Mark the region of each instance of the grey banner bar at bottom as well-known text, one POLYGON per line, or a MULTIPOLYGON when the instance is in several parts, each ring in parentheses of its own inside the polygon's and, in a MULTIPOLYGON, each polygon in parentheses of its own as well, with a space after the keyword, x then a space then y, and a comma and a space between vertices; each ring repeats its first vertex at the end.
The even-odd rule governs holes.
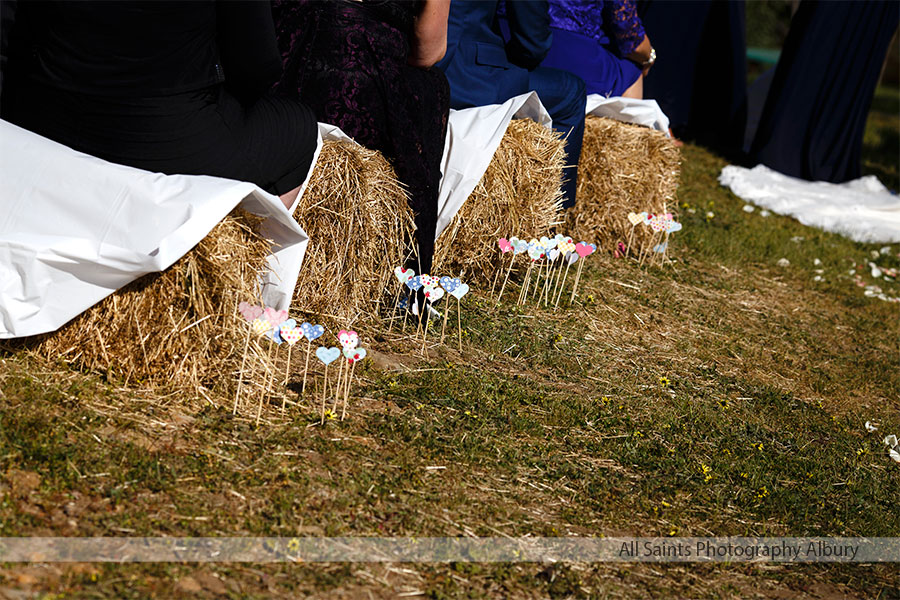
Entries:
POLYGON ((25 562, 101 562, 118 563, 141 562, 296 562, 319 563, 348 562, 405 562, 428 563, 467 562, 772 562, 783 563, 834 562, 860 563, 900 562, 900 538, 831 538, 825 537, 791 538, 719 537, 705 538, 546 538, 532 537, 510 538, 414 538, 336 537, 332 538, 242 537, 224 538, 110 537, 94 538, 42 537, 0 537, 0 563, 25 562))

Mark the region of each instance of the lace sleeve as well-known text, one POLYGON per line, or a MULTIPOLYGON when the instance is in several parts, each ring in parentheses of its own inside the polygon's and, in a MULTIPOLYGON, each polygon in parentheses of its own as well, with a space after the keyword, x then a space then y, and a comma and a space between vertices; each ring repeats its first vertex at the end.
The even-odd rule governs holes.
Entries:
POLYGON ((634 51, 637 46, 642 42, 645 32, 637 11, 635 0, 608 0, 603 3, 603 20, 608 32, 610 33, 619 54, 624 57, 634 51))

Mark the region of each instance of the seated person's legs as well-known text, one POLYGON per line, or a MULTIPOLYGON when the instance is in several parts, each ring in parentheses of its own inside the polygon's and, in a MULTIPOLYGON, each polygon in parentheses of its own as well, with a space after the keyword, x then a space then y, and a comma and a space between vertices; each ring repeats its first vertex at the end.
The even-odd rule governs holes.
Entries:
POLYGON ((575 205, 577 180, 577 166, 581 151, 584 127, 586 99, 584 82, 578 77, 562 70, 540 67, 530 72, 529 87, 537 92, 544 106, 553 120, 553 128, 566 136, 566 162, 567 166, 564 170, 563 190, 564 194, 564 209, 575 205))

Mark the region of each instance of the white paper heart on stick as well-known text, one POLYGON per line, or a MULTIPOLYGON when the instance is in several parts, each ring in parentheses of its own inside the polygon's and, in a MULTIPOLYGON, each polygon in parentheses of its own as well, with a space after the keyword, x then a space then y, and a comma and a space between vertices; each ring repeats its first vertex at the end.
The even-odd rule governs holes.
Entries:
POLYGON ((439 287, 430 287, 425 289, 424 295, 427 300, 432 303, 439 301, 443 297, 445 293, 443 288, 439 287))
POLYGON ((571 252, 571 253, 567 255, 567 260, 569 265, 573 264, 579 260, 579 257, 577 253, 573 252, 571 252))
POLYGON ((455 288, 450 294, 460 300, 469 292, 470 289, 467 283, 462 283, 455 288))
POLYGON ((401 284, 405 284, 410 279, 416 275, 412 269, 406 269, 401 266, 399 266, 394 269, 394 273, 398 280, 401 284))
POLYGON ((560 254, 558 249, 554 248, 551 248, 547 254, 548 259, 552 262, 556 260, 560 254))
POLYGON ((642 215, 633 212, 629 212, 627 216, 629 222, 634 226, 641 223, 644 220, 642 215))

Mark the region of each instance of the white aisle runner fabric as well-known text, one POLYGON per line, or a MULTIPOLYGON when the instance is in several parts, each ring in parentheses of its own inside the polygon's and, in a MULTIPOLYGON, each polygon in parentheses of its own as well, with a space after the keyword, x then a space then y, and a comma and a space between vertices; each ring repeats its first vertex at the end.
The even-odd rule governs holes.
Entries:
POLYGON ((791 216, 803 224, 843 235, 857 242, 870 243, 900 243, 900 196, 894 195, 872 175, 840 184, 825 182, 811 182, 781 174, 763 165, 758 165, 752 169, 736 166, 725 166, 719 177, 719 182, 745 201, 779 214, 791 216))
POLYGON ((662 132, 669 136, 669 120, 654 99, 637 99, 621 97, 607 97, 597 94, 587 95, 586 104, 586 115, 591 116, 605 117, 628 123, 645 126, 662 132))
MULTIPOLYGON (((166 269, 196 245, 237 205, 264 218, 262 234, 276 242, 269 260, 270 273, 264 277, 262 297, 266 304, 284 310, 289 304, 307 245, 307 236, 276 197, 249 183, 206 176, 167 176, 111 163, 86 155, 0 120, 0 338, 21 337, 53 331, 116 290, 146 274, 166 269)), ((320 139, 313 164, 319 158, 320 139)))
POLYGON ((534 91, 510 99, 503 103, 450 111, 447 133, 441 167, 442 177, 439 189, 436 239, 444 231, 483 176, 501 141, 512 118, 529 118, 547 127, 552 127, 552 120, 534 91))

